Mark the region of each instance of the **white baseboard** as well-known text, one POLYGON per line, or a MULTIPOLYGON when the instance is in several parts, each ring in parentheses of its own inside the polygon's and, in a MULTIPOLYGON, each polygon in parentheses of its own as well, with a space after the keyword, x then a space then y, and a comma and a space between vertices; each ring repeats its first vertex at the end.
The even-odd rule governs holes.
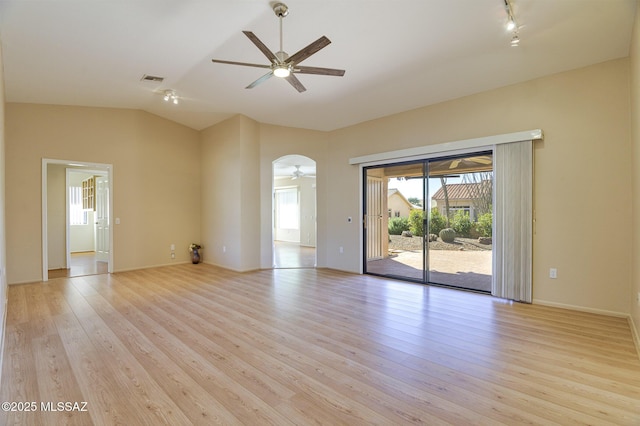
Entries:
POLYGON ((191 263, 191 261, 174 261, 174 262, 162 264, 153 265, 138 267, 126 268, 114 270, 113 273, 117 273, 133 271, 140 270, 155 268, 159 268, 163 267, 172 266, 183 264, 191 263))
POLYGON ((628 318, 630 314, 626 313, 606 310, 579 306, 548 301, 537 299, 533 299, 533 304, 537 304, 545 306, 560 308, 590 313, 624 318, 628 318))
POLYGON ((639 331, 634 322, 630 314, 620 312, 584 307, 541 300, 534 299, 533 303, 545 306, 554 307, 578 311, 603 315, 624 318, 626 318, 629 324, 633 341, 639 358, 640 360, 640 336, 639 331))
POLYGON ((628 315, 628 321, 630 326, 633 339, 635 344, 636 350, 638 354, 638 358, 640 359, 640 336, 639 331, 635 324, 632 317, 628 315))
POLYGON ((244 273, 258 271, 264 269, 274 269, 272 268, 257 268, 243 269, 238 269, 223 265, 221 265, 214 263, 206 261, 204 261, 201 263, 227 270, 240 273, 244 273))

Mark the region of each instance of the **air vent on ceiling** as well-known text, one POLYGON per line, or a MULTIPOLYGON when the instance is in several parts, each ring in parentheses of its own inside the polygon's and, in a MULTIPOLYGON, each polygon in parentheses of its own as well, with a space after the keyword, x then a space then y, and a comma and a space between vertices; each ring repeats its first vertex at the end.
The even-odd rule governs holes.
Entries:
POLYGON ((159 83, 163 82, 164 78, 162 77, 161 77, 150 75, 145 74, 141 79, 141 81, 145 81, 150 82, 159 83))

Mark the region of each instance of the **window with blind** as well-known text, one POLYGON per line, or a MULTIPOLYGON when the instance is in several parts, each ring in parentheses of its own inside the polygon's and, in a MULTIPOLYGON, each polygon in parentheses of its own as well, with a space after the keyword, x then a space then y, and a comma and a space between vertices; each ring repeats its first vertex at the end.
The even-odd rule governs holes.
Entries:
POLYGON ((70 225, 87 225, 88 223, 87 211, 83 209, 83 192, 82 187, 76 186, 69 186, 69 215, 70 225))

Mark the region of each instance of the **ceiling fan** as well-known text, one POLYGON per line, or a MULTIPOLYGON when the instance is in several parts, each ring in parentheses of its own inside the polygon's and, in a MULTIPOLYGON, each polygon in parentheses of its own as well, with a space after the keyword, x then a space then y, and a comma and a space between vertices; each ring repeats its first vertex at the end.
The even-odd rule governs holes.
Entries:
POLYGON ((296 170, 292 172, 292 176, 291 180, 295 180, 299 178, 305 177, 314 178, 317 176, 313 175, 309 175, 300 170, 301 165, 295 165, 296 170))
POLYGON ((277 3, 273 5, 273 10, 280 22, 280 48, 278 52, 274 53, 255 35, 250 31, 242 31, 270 61, 269 65, 256 64, 222 60, 212 59, 212 62, 226 64, 246 66, 270 69, 268 73, 259 78, 246 87, 248 89, 255 87, 273 76, 283 78, 287 81, 299 92, 303 92, 307 90, 294 74, 297 73, 336 76, 344 76, 345 70, 327 68, 304 66, 298 64, 306 59, 331 43, 327 37, 323 36, 294 54, 290 56, 283 50, 282 31, 282 19, 288 15, 289 11, 288 7, 282 3, 277 3))

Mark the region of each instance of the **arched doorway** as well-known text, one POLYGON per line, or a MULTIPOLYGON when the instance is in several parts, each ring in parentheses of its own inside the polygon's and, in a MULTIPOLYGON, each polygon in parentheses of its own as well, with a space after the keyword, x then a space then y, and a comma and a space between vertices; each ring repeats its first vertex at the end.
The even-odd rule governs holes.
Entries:
POLYGON ((297 155, 286 155, 273 162, 272 232, 273 254, 273 268, 311 268, 317 266, 316 255, 316 164, 314 160, 305 156, 297 155))

